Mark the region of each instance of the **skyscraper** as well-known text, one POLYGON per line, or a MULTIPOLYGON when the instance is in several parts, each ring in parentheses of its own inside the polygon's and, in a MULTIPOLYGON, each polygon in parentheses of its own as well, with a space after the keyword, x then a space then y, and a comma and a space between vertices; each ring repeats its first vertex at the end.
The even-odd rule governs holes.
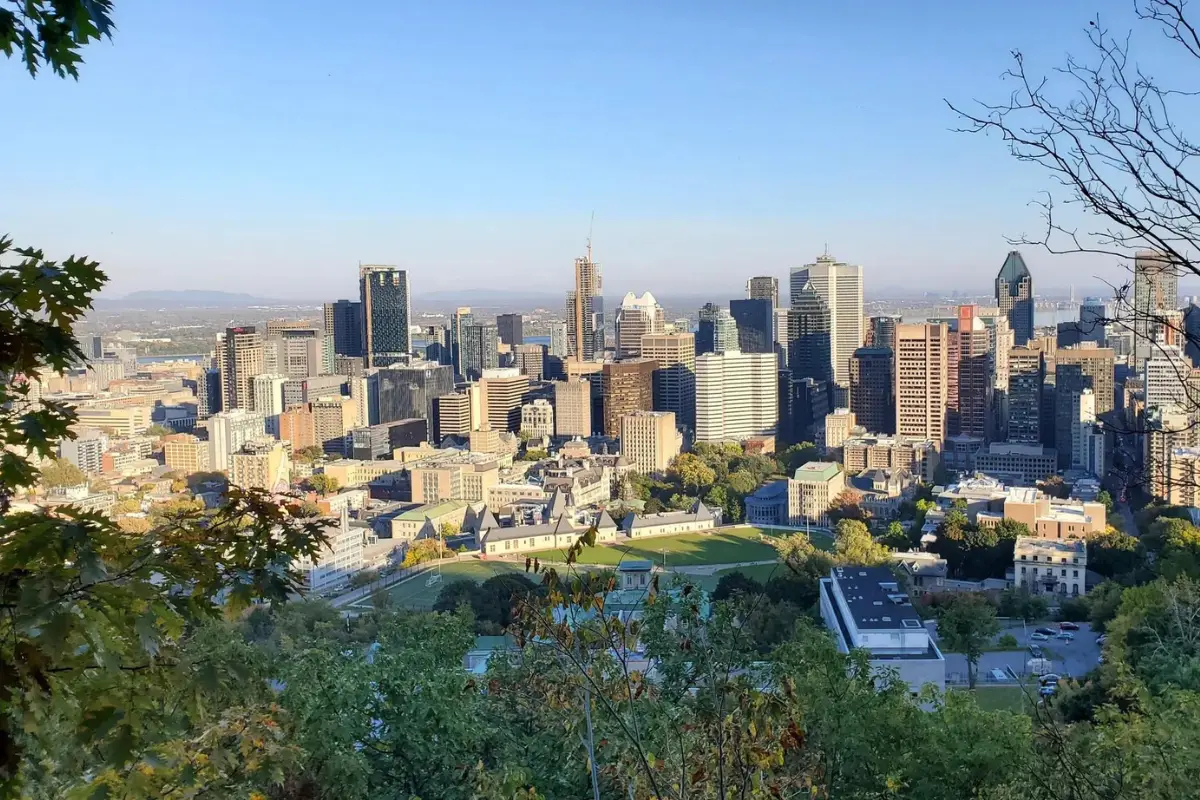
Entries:
POLYGON ((496 325, 489 323, 477 323, 467 326, 462 332, 460 365, 464 376, 472 380, 477 380, 484 370, 499 368, 499 339, 496 325))
POLYGON ((591 360, 604 349, 602 280, 600 266, 591 260, 591 248, 589 243, 587 255, 574 261, 575 289, 568 293, 567 307, 568 341, 568 356, 577 360, 591 360))
POLYGON ((738 348, 738 338, 737 325, 728 310, 720 307, 713 303, 707 303, 699 310, 696 340, 696 355, 712 352, 723 352, 738 348))
POLYGON ((549 337, 550 341, 548 355, 562 358, 567 356, 568 350, 568 337, 567 333, 568 329, 567 323, 563 322, 551 322, 549 325, 549 337))
POLYGON ((637 359, 628 361, 605 363, 602 370, 603 380, 604 432, 608 437, 620 437, 621 417, 633 411, 648 411, 653 409, 653 377, 658 362, 648 359, 637 359))
POLYGON ((621 418, 621 453, 633 466, 635 470, 643 474, 660 475, 665 472, 673 459, 680 454, 682 437, 676 428, 675 414, 668 411, 635 411, 621 418))
POLYGON ((1033 338, 1034 316, 1034 301, 1032 277, 1019 251, 1010 251, 1007 256, 997 276, 995 283, 995 295, 1001 314, 1006 316, 1013 331, 1016 346, 1024 346, 1033 338))
POLYGON ((500 342, 510 346, 524 344, 523 331, 523 318, 521 314, 511 313, 496 316, 496 325, 500 342))
POLYGON ((283 387, 286 380, 285 376, 278 374, 260 374, 253 377, 254 397, 254 410, 264 416, 265 429, 268 434, 278 437, 279 431, 279 415, 285 410, 283 404, 283 387))
POLYGON ((514 368, 489 368, 482 372, 479 382, 485 419, 492 430, 516 432, 520 429, 521 417, 521 408, 529 389, 529 378, 514 368))
POLYGON ((264 372, 263 339, 254 326, 240 326, 226 329, 223 337, 218 340, 217 353, 221 384, 222 406, 224 410, 243 409, 252 410, 254 400, 253 377, 264 372))
POLYGON ((654 410, 673 412, 677 424, 690 428, 694 427, 695 397, 695 336, 690 333, 654 334, 643 336, 641 346, 642 357, 654 360, 658 366, 654 374, 654 410))
POLYGON ((265 364, 270 370, 291 377, 308 377, 333 373, 334 339, 319 328, 293 326, 280 331, 278 336, 269 338, 264 344, 265 364))
POLYGON ((1162 311, 1175 311, 1178 304, 1178 284, 1179 268, 1173 264, 1169 256, 1154 250, 1140 250, 1135 253, 1134 270, 1133 326, 1136 368, 1140 371, 1142 365, 1149 356, 1154 346, 1158 318, 1162 311))
POLYGON ((774 353, 774 331, 773 308, 771 301, 764 298, 730 300, 729 307, 730 313, 737 325, 739 349, 743 352, 766 353, 774 353))
POLYGON ((779 306, 779 283, 778 278, 770 276, 753 277, 748 280, 746 286, 746 299, 759 299, 770 300, 773 309, 779 306))
MULTIPOLYGON (((1054 353, 1055 371, 1059 375, 1060 387, 1063 374, 1071 374, 1071 370, 1076 367, 1084 380, 1078 388, 1091 388, 1095 395, 1095 414, 1099 417, 1111 411, 1115 406, 1115 355, 1112 349, 1082 345, 1077 347, 1067 348, 1058 348, 1054 353), (1064 366, 1068 371, 1064 373, 1064 366)), ((1183 373, 1185 379, 1187 375, 1186 368, 1183 373)))
POLYGON ((857 349, 851 359, 850 409, 858 423, 871 433, 888 434, 894 432, 895 414, 893 394, 894 389, 892 373, 894 354, 890 347, 865 347, 857 349))
POLYGON ((779 375, 776 358, 773 353, 744 353, 736 350, 702 355, 696 358, 696 441, 711 442, 742 441, 751 436, 773 435, 777 432, 779 409, 778 397, 779 375))
POLYGON ((1044 353, 1039 349, 1018 345, 1010 350, 1008 358, 1008 404, 1007 441, 1011 443, 1038 445, 1042 443, 1041 424, 1042 394, 1045 376, 1044 353))
POLYGON ((902 323, 902 317, 889 315, 870 317, 867 338, 870 347, 886 347, 895 351, 895 338, 896 326, 902 323))
POLYGON ((324 325, 326 333, 333 336, 333 348, 335 355, 362 358, 363 354, 363 345, 362 341, 363 331, 362 303, 343 299, 324 305, 324 325))
POLYGON ((1080 305, 1078 325, 1080 340, 1093 342, 1103 348, 1106 344, 1106 325, 1109 318, 1109 307, 1101 298, 1089 297, 1080 305))
POLYGON ((948 397, 948 403, 951 407, 949 433, 953 435, 960 434, 991 440, 993 433, 993 418, 994 378, 993 361, 990 350, 990 335, 974 305, 959 306, 957 332, 952 335, 951 352, 954 362, 953 371, 949 376, 954 394, 948 397))
POLYGON ((555 434, 561 437, 590 437, 592 430, 592 390, 591 381, 578 379, 576 380, 555 382, 555 434))
POLYGON ((792 294, 791 307, 788 311, 788 367, 796 381, 808 378, 827 383, 832 379, 831 334, 831 313, 824 299, 816 291, 811 282, 807 281, 792 294))
POLYGON ((513 365, 523 374, 528 376, 531 380, 538 381, 542 380, 545 370, 546 346, 541 344, 518 344, 513 346, 513 365))
POLYGON ((949 343, 949 331, 944 323, 898 324, 896 331, 897 346, 894 371, 897 435, 920 440, 931 440, 940 446, 946 438, 947 370, 949 343))
POLYGON ((617 358, 635 358, 640 355, 642 335, 663 333, 664 327, 664 311, 650 292, 646 292, 640 297, 629 291, 624 297, 617 311, 615 319, 617 358))
POLYGON ((402 361, 412 350, 409 328, 411 317, 411 300, 407 272, 393 266, 363 265, 360 269, 360 299, 362 307, 364 338, 363 342, 365 362, 368 367, 388 366, 402 361))
POLYGON ((470 307, 458 307, 451 316, 449 324, 449 348, 451 352, 451 361, 455 374, 461 376, 466 375, 463 365, 464 356, 468 362, 473 363, 478 361, 478 355, 472 355, 472 345, 468 331, 475 322, 470 307))
POLYGON ((836 407, 843 407, 848 403, 849 380, 849 363, 854 351, 864 344, 863 288, 862 267, 839 262, 827 253, 817 257, 815 263, 792 269, 791 282, 793 305, 797 295, 809 282, 829 307, 831 317, 830 336, 830 349, 833 362, 834 399, 836 407))
POLYGON ((377 392, 380 424, 399 420, 419 418, 427 421, 431 432, 435 431, 434 401, 437 397, 454 392, 454 380, 451 367, 444 365, 419 364, 415 365, 396 365, 380 369, 372 377, 378 386, 377 392))
POLYGON ((989 346, 993 363, 993 409, 995 438, 999 441, 1008 441, 1009 365, 1009 354, 1013 347, 1013 332, 1006 317, 1002 315, 994 318, 988 328, 989 338, 989 346))

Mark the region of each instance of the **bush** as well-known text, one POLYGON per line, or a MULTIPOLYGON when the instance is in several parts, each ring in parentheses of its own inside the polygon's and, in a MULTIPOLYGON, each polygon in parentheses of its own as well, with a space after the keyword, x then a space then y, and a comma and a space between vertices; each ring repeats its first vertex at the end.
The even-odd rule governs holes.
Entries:
POLYGON ((1017 649, 1019 645, 1015 636, 1009 633, 1002 634, 997 641, 997 647, 1004 649, 1017 649))
POLYGON ((712 601, 721 601, 737 594, 753 595, 763 593, 764 589, 762 584, 740 572, 736 571, 723 575, 720 579, 712 595, 712 601))
POLYGON ((1071 597, 1063 599, 1060 603, 1058 614, 1058 620, 1077 622, 1088 621, 1091 609, 1091 603, 1084 597, 1071 597))

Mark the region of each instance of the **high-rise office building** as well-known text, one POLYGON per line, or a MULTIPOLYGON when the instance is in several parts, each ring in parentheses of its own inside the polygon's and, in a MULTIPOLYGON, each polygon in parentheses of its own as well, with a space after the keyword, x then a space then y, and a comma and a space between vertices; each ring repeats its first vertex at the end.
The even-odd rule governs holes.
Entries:
POLYGON ((1156 346, 1144 363, 1142 373, 1145 402, 1145 407, 1174 407, 1186 413, 1193 413, 1197 411, 1200 398, 1190 396, 1188 382, 1192 369, 1191 361, 1186 358, 1180 348, 1167 345, 1156 346))
POLYGON ((995 295, 1001 314, 1006 316, 1013 331, 1016 346, 1024 346, 1033 338, 1034 316, 1034 298, 1032 276, 1019 251, 1009 251, 995 281, 995 295))
POLYGON ((738 336, 737 325, 728 310, 720 307, 713 303, 706 303, 700 310, 698 316, 698 327, 696 335, 696 355, 712 352, 718 353, 738 349, 738 336))
POLYGON ((88 350, 86 354, 89 358, 94 359, 102 358, 104 354, 104 345, 102 335, 91 335, 88 350))
POLYGON ((792 293, 792 302, 788 314, 788 367, 794 379, 799 380, 808 378, 827 383, 832 380, 831 332, 832 316, 827 304, 810 282, 807 282, 792 293))
POLYGON ((749 278, 746 285, 746 299, 762 299, 770 301, 773 309, 779 307, 779 283, 778 278, 771 276, 763 276, 749 278))
POLYGON ((817 257, 815 263, 791 269, 792 306, 797 296, 809 282, 825 302, 830 311, 830 348, 833 365, 834 400, 837 407, 843 407, 848 403, 849 380, 849 363, 854 351, 864 344, 863 288, 862 267, 839 262, 827 253, 817 257))
POLYGON ((621 453, 639 473, 658 476, 666 472, 671 462, 681 451, 682 437, 677 429, 674 413, 667 411, 635 411, 621 418, 621 453))
POLYGON ((610 437, 619 437, 621 428, 621 418, 632 411, 653 411, 653 378, 658 362, 643 358, 618 362, 604 363, 602 371, 603 389, 604 433, 610 437))
POLYGON ((264 367, 266 371, 285 375, 291 378, 301 378, 333 373, 334 364, 334 339, 319 328, 290 326, 264 342, 264 367))
POLYGON ((583 258, 576 258, 574 263, 575 289, 568 293, 567 307, 568 345, 568 357, 578 360, 591 360, 604 349, 602 278, 600 266, 591 260, 591 248, 589 243, 587 255, 583 258))
POLYGON ((473 347, 477 342, 477 338, 473 344, 469 331, 474 324, 474 317, 469 307, 458 307, 450 318, 447 334, 452 366, 456 375, 465 376, 463 362, 473 363, 478 361, 478 356, 474 354, 473 347))
POLYGON ((887 315, 870 317, 866 333, 866 340, 869 347, 886 347, 895 351, 895 340, 896 326, 902 323, 902 317, 887 315))
POLYGON ((463 390, 436 398, 435 403, 437 437, 434 442, 439 442, 447 436, 468 437, 472 431, 482 427, 484 420, 483 397, 482 391, 478 383, 473 383, 466 386, 463 390))
MULTIPOLYGON (((1060 376, 1058 385, 1062 385, 1062 376, 1074 374, 1075 368, 1083 380, 1077 388, 1091 388, 1095 395, 1095 410, 1098 418, 1115 408, 1115 355, 1112 349, 1095 347, 1087 343, 1077 347, 1067 348, 1058 348, 1053 354, 1056 375, 1060 376)), ((1186 379, 1187 370, 1182 372, 1186 379)))
POLYGON ((477 323, 466 327, 462 334, 460 365, 463 371, 463 376, 476 381, 485 370, 499 368, 499 340, 497 328, 493 323, 477 323))
POLYGON ((1157 320, 1163 312, 1176 310, 1178 305, 1178 280, 1180 269, 1168 255, 1154 250, 1140 250, 1135 253, 1134 264, 1133 312, 1134 347, 1136 366, 1139 370, 1154 348, 1156 330, 1159 326, 1157 320))
POLYGON ((407 271, 392 266, 364 265, 360 267, 360 299, 362 306, 364 359, 368 367, 388 366, 403 361, 412 351, 409 327, 411 319, 411 299, 407 271))
POLYGON ((1042 443, 1041 417, 1042 399, 1045 376, 1045 355, 1040 349, 1023 346, 1018 346, 1011 349, 1008 356, 1007 441, 1011 443, 1037 445, 1042 443))
POLYGON ((777 360, 773 353, 744 353, 735 350, 698 356, 696 360, 696 441, 713 442, 742 441, 751 436, 776 434, 779 421, 778 374, 777 360))
POLYGON ((286 376, 275 374, 262 374, 254 377, 253 381, 254 395, 254 410, 263 415, 266 433, 278 437, 279 433, 279 415, 284 411, 283 398, 283 387, 287 380, 286 376))
POLYGON ((223 407, 223 397, 221 381, 221 371, 215 367, 207 367, 202 370, 197 379, 196 395, 197 399, 197 419, 202 420, 207 419, 213 414, 220 412, 223 407))
POLYGON ((326 453, 344 455, 347 450, 347 433, 356 426, 357 418, 357 408, 353 398, 341 396, 331 396, 316 399, 310 403, 310 409, 313 416, 315 444, 323 448, 326 453))
POLYGON ((993 365, 993 406, 995 439, 999 441, 1008 441, 1009 355, 1013 347, 1014 334, 1005 316, 999 316, 992 319, 988 328, 990 349, 993 365))
POLYGON ((664 327, 664 312, 651 293, 647 291, 640 297, 629 291, 624 297, 616 313, 615 323, 617 358, 636 358, 640 356, 641 340, 643 335, 663 333, 664 327))
POLYGON ((521 374, 527 375, 531 381, 541 381, 545 373, 546 346, 539 344, 518 344, 513 346, 513 366, 519 370, 521 374))
POLYGON ((729 311, 737 325, 738 337, 738 347, 742 352, 767 353, 774 353, 774 323, 773 306, 770 300, 763 298, 750 298, 752 299, 730 300, 729 311))
POLYGON ((496 319, 496 325, 500 342, 511 347, 524 344, 523 325, 523 318, 521 314, 511 313, 498 315, 496 319))
POLYGON ((207 427, 209 436, 209 462, 211 469, 218 471, 228 471, 231 465, 230 456, 248 442, 264 436, 265 431, 263 415, 240 407, 212 415, 209 419, 207 427))
POLYGON ((482 403, 484 411, 484 419, 493 431, 519 432, 521 420, 521 408, 529 391, 529 378, 514 368, 489 368, 483 372, 478 383, 482 393, 482 403))
POLYGON ((695 336, 691 333, 676 333, 672 334, 653 334, 643 336, 641 344, 642 357, 655 360, 658 366, 654 374, 654 410, 669 411, 673 413, 677 424, 690 428, 694 428, 695 390, 695 336))
POLYGON ((988 440, 993 438, 994 367, 991 352, 991 337, 975 305, 963 305, 958 308, 957 330, 951 337, 950 357, 948 361, 948 425, 950 435, 966 435, 988 440))
POLYGON ((225 410, 242 409, 253 410, 253 377, 264 372, 264 356, 263 339, 254 326, 228 327, 217 343, 217 354, 221 385, 222 406, 225 410))
POLYGON ((1106 347, 1106 330, 1110 315, 1108 304, 1101 298, 1092 297, 1086 299, 1080 306, 1078 328, 1081 342, 1086 341, 1095 343, 1099 347, 1106 347))
POLYGON ((946 418, 948 371, 949 331, 944 323, 898 324, 896 331, 897 346, 894 373, 897 435, 918 440, 931 440, 940 445, 946 438, 946 418))
POLYGON ((866 347, 857 349, 851 359, 850 380, 850 409, 858 423, 871 433, 888 434, 894 432, 895 414, 893 394, 894 388, 892 375, 894 354, 889 347, 866 347))
POLYGON ((372 378, 377 384, 379 415, 377 422, 381 424, 399 420, 419 418, 428 421, 430 430, 434 430, 434 399, 440 396, 454 392, 454 380, 452 366, 424 363, 409 365, 396 365, 380 369, 372 378))
POLYGON ((592 430, 592 384, 589 380, 578 379, 558 382, 554 382, 555 396, 555 434, 561 437, 590 437, 592 430))
POLYGON ((324 324, 326 333, 333 336, 333 349, 336 356, 356 357, 361 358, 363 354, 363 327, 362 302, 341 299, 333 303, 325 303, 324 308, 324 324))
POLYGON ((568 327, 566 322, 551 322, 549 325, 549 335, 550 341, 548 355, 563 358, 567 357, 568 351, 568 338, 567 333, 568 327))
POLYGON ((313 414, 309 405, 305 404, 291 407, 284 411, 279 418, 279 438, 283 441, 291 442, 293 452, 317 445, 313 414))

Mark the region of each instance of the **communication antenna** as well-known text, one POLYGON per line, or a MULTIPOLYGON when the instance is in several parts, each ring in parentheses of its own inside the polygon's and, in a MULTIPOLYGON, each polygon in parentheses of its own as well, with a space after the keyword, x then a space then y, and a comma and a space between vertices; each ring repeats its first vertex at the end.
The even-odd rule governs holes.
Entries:
POLYGON ((591 215, 587 240, 587 244, 586 251, 587 259, 590 263, 592 260, 592 235, 594 224, 594 217, 595 213, 593 209, 591 215))

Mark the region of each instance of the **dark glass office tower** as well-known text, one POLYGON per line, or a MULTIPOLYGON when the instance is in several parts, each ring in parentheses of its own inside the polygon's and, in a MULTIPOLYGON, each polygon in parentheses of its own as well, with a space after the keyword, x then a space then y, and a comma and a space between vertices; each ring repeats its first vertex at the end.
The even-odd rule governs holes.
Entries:
POLYGON ((368 367, 381 367, 400 362, 412 352, 409 328, 411 315, 410 289, 406 271, 390 266, 361 266, 360 271, 360 297, 362 305, 364 358, 368 367))

